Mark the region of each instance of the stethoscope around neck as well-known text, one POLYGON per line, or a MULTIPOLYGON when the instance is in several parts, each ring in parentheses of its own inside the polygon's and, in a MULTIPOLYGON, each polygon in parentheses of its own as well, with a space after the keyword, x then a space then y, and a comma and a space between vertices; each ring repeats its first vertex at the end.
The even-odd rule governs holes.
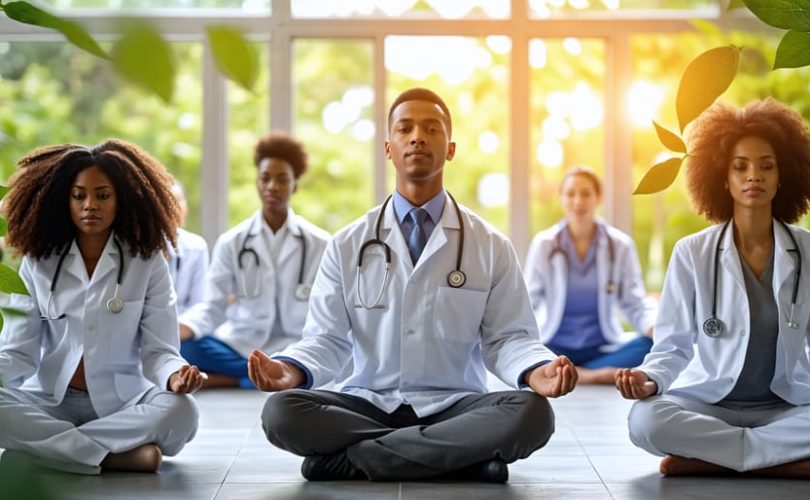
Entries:
MULTIPOLYGON (((123 276, 124 268, 124 257, 121 245, 117 239, 113 237, 113 241, 119 253, 119 265, 114 293, 112 297, 105 302, 106 310, 113 314, 118 314, 123 310, 124 302, 118 295, 123 276)), ((72 244, 67 244, 61 254, 51 282, 46 308, 46 314, 40 317, 43 320, 56 320, 66 318, 66 313, 56 314, 52 314, 53 302, 53 297, 64 261, 68 254, 72 244)))
MULTIPOLYGON (((722 247, 722 240, 731 221, 730 218, 723 226, 718 237, 715 247, 713 282, 712 308, 710 317, 705 320, 702 326, 703 333, 712 338, 716 338, 722 335, 727 329, 724 322, 716 316, 717 309, 719 264, 722 247)), ((785 222, 778 220, 785 230, 790 238, 794 247, 793 249, 787 249, 787 252, 794 252, 797 257, 796 270, 794 277, 790 309, 787 324, 790 329, 798 329, 798 324, 794 319, 794 315, 802 266, 802 258, 797 241, 785 222)))
MULTIPOLYGON (((605 285, 604 289, 607 294, 613 294, 617 289, 614 279, 615 269, 616 271, 615 258, 615 246, 613 240, 605 229, 604 234, 607 239, 608 244, 609 262, 608 282, 605 285)), ((563 226, 556 234, 554 238, 554 244, 548 256, 548 260, 551 261, 556 254, 560 253, 563 257, 567 265, 570 265, 568 258, 568 254, 564 249, 562 243, 562 232, 566 230, 566 226, 563 226)))
MULTIPOLYGON (((242 275, 241 286, 242 297, 253 298, 258 297, 260 291, 254 289, 252 294, 248 294, 246 288, 243 261, 244 255, 249 255, 253 257, 256 267, 260 267, 260 259, 257 252, 251 247, 248 247, 248 242, 257 234, 252 232, 255 224, 255 219, 251 223, 248 232, 242 242, 241 248, 238 254, 237 259, 239 270, 242 275)), ((299 300, 308 300, 311 292, 311 285, 305 283, 304 279, 307 250, 306 236, 302 233, 295 236, 300 240, 301 246, 301 259, 299 267, 297 284, 294 291, 295 298, 299 300)))
MULTIPOLYGON (((365 241, 360 248, 358 258, 358 266, 356 277, 357 300, 364 309, 371 309, 384 307, 380 303, 389 279, 391 263, 391 247, 381 239, 380 234, 382 221, 386 208, 393 195, 389 195, 384 202, 376 219, 375 226, 375 238, 365 241), (385 266, 382 284, 376 297, 371 305, 364 300, 362 293, 361 274, 364 254, 368 248, 377 245, 381 246, 385 254, 385 266)), ((453 288, 461 288, 466 282, 466 275, 461 269, 465 233, 462 215, 459 207, 453 196, 447 193, 455 209, 460 229, 455 269, 447 275, 447 284, 453 288)))

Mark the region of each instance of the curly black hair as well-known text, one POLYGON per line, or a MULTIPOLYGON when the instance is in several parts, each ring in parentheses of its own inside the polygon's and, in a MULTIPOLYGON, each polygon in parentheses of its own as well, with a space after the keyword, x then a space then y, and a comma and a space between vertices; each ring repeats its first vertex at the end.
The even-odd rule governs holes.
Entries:
POLYGON ((740 109, 724 104, 715 104, 704 112, 691 127, 689 134, 686 174, 687 188, 696 211, 712 222, 725 222, 733 216, 733 200, 730 193, 724 188, 733 150, 737 143, 745 137, 758 137, 769 143, 775 152, 780 184, 772 203, 772 213, 774 217, 789 223, 795 222, 807 211, 810 204, 810 131, 798 112, 771 98, 755 101, 740 109))
POLYGON ((139 254, 146 259, 157 251, 166 251, 168 244, 176 245, 175 241, 180 208, 171 191, 173 179, 161 163, 134 144, 122 140, 112 139, 93 147, 65 144, 39 148, 22 158, 17 165, 18 169, 9 181, 10 190, 3 201, 3 210, 8 222, 7 242, 17 254, 24 254, 37 259, 45 258, 71 244, 78 231, 70 217, 69 202, 70 190, 79 172, 90 167, 98 167, 111 181, 115 190, 119 210, 111 228, 118 238, 129 246, 133 257, 139 254))
POLYGON ((300 178, 306 171, 308 167, 308 162, 307 155, 302 144, 291 137, 286 132, 280 131, 273 131, 261 137, 254 148, 254 163, 257 168, 263 159, 268 158, 277 158, 286 161, 292 168, 295 179, 300 178))

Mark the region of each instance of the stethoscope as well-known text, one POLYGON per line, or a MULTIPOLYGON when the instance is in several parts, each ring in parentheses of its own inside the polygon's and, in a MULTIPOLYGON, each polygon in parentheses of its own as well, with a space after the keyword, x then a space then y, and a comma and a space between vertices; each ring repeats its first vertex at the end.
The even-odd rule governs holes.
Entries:
MULTIPOLYGON (((384 202, 376 219, 375 226, 375 238, 365 241, 360 248, 358 259, 358 266, 356 277, 357 298, 361 306, 366 309, 382 308, 384 307, 380 302, 389 279, 391 260, 391 247, 381 239, 380 234, 382 220, 387 206, 393 195, 389 195, 384 202), (368 248, 377 244, 382 247, 385 253, 385 267, 382 285, 373 303, 369 305, 363 298, 362 293, 361 274, 364 254, 368 248)), ((466 275, 461 269, 465 233, 462 215, 458 204, 450 193, 447 193, 455 209, 460 229, 455 270, 451 271, 447 276, 447 284, 453 288, 461 288, 466 282, 466 275)))
MULTIPOLYGON (((604 234, 607 239, 609 255, 609 261, 610 265, 608 275, 608 280, 604 287, 606 294, 611 294, 615 292, 617 288, 614 281, 615 267, 615 248, 613 239, 608 234, 605 229, 604 234)), ((549 262, 558 253, 562 254, 568 266, 568 253, 563 249, 562 240, 562 233, 565 229, 564 225, 556 234, 554 240, 554 244, 548 256, 549 262)))
MULTIPOLYGON (((715 252, 713 280, 713 293, 712 308, 710 317, 705 320, 702 326, 703 332, 708 336, 714 338, 718 337, 724 333, 726 329, 724 322, 716 317, 717 304, 718 276, 720 253, 723 249, 721 246, 723 238, 731 220, 729 220, 723 225, 716 243, 715 252)), ((786 250, 789 252, 794 252, 798 258, 794 278, 790 310, 787 325, 790 329, 798 329, 798 324, 794 319, 794 314, 797 297, 802 265, 802 258, 797 241, 785 222, 778 220, 788 234, 795 248, 786 250)))
MULTIPOLYGON (((248 294, 246 288, 243 269, 243 259, 245 255, 249 255, 253 257, 256 267, 260 267, 260 260, 258 254, 252 247, 248 247, 248 242, 256 235, 252 231, 255 223, 255 219, 251 223, 248 232, 243 240, 238 256, 238 266, 243 276, 242 283, 242 296, 249 298, 255 298, 261 293, 255 286, 252 294, 248 294)), ((305 283, 304 278, 307 250, 306 239, 302 233, 295 236, 300 240, 301 246, 301 258, 298 275, 298 281, 294 291, 295 298, 299 300, 308 300, 311 292, 311 285, 305 283)))
MULTIPOLYGON (((119 241, 115 238, 113 238, 114 243, 119 253, 119 267, 117 275, 116 285, 113 296, 106 301, 106 308, 110 313, 117 314, 123 310, 124 302, 118 295, 124 271, 124 255, 119 241)), ((56 320, 65 318, 67 314, 52 314, 52 309, 53 295, 57 285, 63 263, 72 245, 67 244, 60 256, 51 284, 46 309, 46 315, 40 317, 43 320, 56 320)))

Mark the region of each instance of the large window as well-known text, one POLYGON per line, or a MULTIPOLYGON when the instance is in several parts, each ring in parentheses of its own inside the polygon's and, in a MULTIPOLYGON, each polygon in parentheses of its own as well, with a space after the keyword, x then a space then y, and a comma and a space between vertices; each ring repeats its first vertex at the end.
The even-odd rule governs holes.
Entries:
POLYGON ((674 241, 707 225, 692 209, 680 180, 663 194, 633 197, 629 194, 650 166, 665 156, 650 121, 675 129, 674 98, 681 73, 690 60, 707 48, 731 44, 744 47, 740 74, 722 99, 739 104, 771 94, 810 118, 809 70, 770 70, 779 36, 740 12, 726 13, 726 0, 278 0, 46 0, 44 4, 81 23, 106 44, 115 38, 109 19, 129 14, 154 22, 171 42, 179 69, 174 100, 169 104, 119 79, 108 64, 72 47, 49 31, 13 22, 0 15, 0 176, 7 181, 19 157, 36 147, 66 141, 92 144, 114 135, 138 143, 160 159, 186 186, 191 207, 188 226, 212 241, 222 232, 258 208, 252 152, 257 137, 274 128, 288 130, 306 146, 311 166, 292 202, 296 211, 332 233, 383 200, 393 187, 393 171, 382 152, 389 103, 398 93, 410 86, 428 86, 444 97, 452 111, 458 154, 445 168, 446 187, 459 199, 511 237, 522 259, 533 234, 563 217, 557 194, 561 175, 568 166, 585 163, 602 175, 607 193, 601 215, 636 239, 649 288, 659 289, 674 241), (206 40, 206 26, 223 23, 242 27, 260 55, 261 75, 253 93, 224 82, 214 67, 206 40), (717 20, 723 29, 698 31, 692 19, 717 20))

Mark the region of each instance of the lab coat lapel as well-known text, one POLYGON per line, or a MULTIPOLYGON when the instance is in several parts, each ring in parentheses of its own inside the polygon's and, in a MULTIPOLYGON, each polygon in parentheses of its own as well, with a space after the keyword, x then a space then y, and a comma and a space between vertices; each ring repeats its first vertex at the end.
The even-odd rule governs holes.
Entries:
POLYGON ((788 286, 788 293, 792 294, 792 280, 793 274, 796 268, 796 262, 797 256, 796 252, 791 251, 794 247, 793 242, 782 224, 773 219, 775 248, 774 246, 774 262, 773 289, 778 294, 784 286, 788 286))
POLYGON ((736 248, 733 237, 733 221, 732 219, 723 237, 720 262, 725 272, 720 272, 717 279, 721 282, 716 285, 722 290, 723 286, 722 280, 727 276, 731 277, 734 283, 745 292, 745 286, 739 254, 736 248))
MULTIPOLYGON (((411 261, 407 243, 397 220, 393 203, 390 201, 383 215, 380 238, 390 247, 393 253, 392 260, 402 260, 409 269, 413 267, 411 261)), ((371 230, 373 236, 375 228, 372 224, 371 230)), ((378 251, 382 252, 382 248, 378 251)))
MULTIPOLYGON (((63 264, 62 271, 66 273, 74 276, 86 284, 89 280, 81 253, 75 240, 72 241, 71 246, 63 264)), ((57 260, 59 257, 57 254, 56 256, 57 260)))
POLYGON ((104 278, 109 272, 117 273, 120 261, 119 252, 117 247, 114 242, 114 235, 111 234, 102 252, 102 254, 90 280, 90 283, 98 282, 104 278))
POLYGON ((459 232, 459 227, 458 218, 452 202, 448 196, 446 196, 441 218, 437 223, 427 241, 420 258, 417 263, 417 267, 422 263, 428 261, 433 254, 439 251, 442 247, 448 243, 447 230, 459 232))
POLYGON ((293 256, 301 253, 301 244, 300 237, 302 232, 295 219, 295 215, 290 207, 288 213, 286 223, 288 233, 283 242, 279 254, 279 268, 284 269, 284 263, 293 256))

